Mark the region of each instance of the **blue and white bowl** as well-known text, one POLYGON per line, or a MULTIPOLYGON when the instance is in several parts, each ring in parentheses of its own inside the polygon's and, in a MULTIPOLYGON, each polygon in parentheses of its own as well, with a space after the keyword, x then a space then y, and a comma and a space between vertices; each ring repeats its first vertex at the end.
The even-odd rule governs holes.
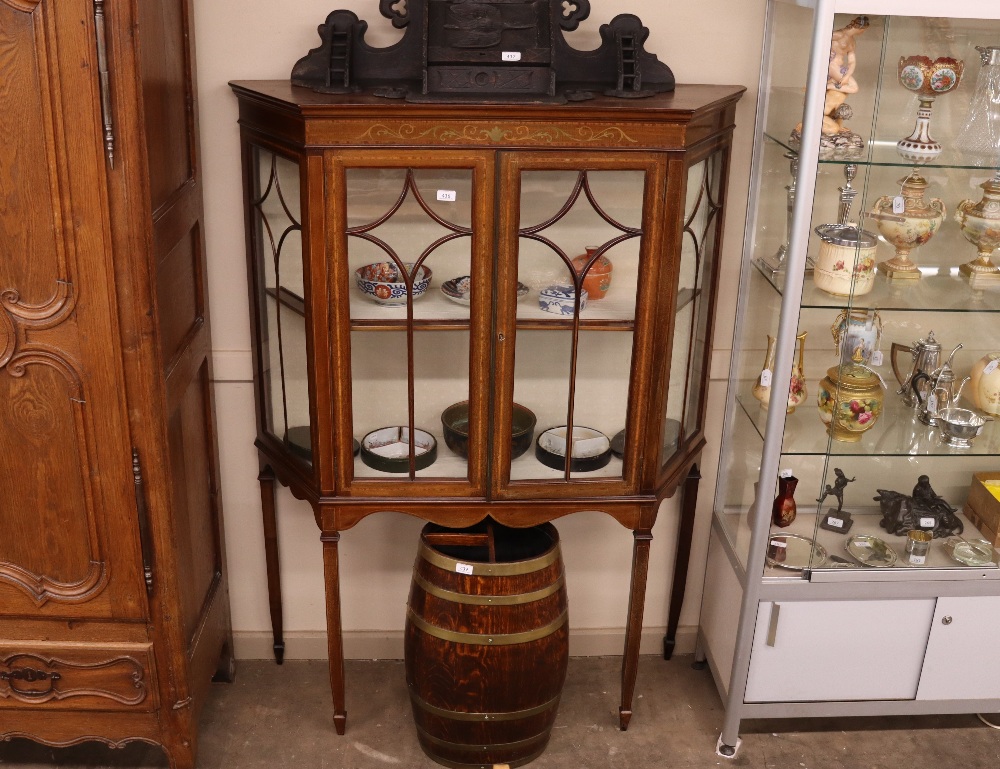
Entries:
MULTIPOLYGON (((573 317, 575 306, 575 290, 572 286, 564 285, 552 285, 542 290, 539 295, 539 307, 544 311, 565 316, 573 317)), ((580 307, 581 312, 586 308, 589 293, 585 290, 581 290, 580 307)))
MULTIPOLYGON (((407 289, 403 276, 394 262, 388 261, 366 265, 355 271, 356 283, 361 292, 374 301, 385 306, 405 306, 407 299, 407 289)), ((414 277, 413 290, 413 299, 419 298, 425 292, 431 282, 432 274, 431 270, 425 266, 421 266, 414 277)), ((408 272, 412 272, 413 263, 405 263, 404 266, 408 272)))

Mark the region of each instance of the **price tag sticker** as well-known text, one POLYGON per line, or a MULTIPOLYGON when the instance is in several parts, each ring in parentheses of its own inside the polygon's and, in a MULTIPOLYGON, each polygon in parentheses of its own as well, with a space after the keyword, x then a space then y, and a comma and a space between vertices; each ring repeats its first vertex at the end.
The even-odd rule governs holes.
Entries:
POLYGON ((989 375, 995 372, 1000 366, 1000 359, 995 359, 990 362, 985 368, 983 372, 984 375, 989 375))
POLYGON ((787 542, 780 540, 770 540, 770 546, 778 548, 783 548, 781 549, 787 548, 787 542))
POLYGON ((878 367, 882 365, 884 360, 882 350, 877 350, 872 353, 871 359, 871 366, 878 367))
POLYGON ((893 214, 903 214, 905 211, 905 202, 903 196, 897 196, 893 198, 893 214))
POLYGON ((938 408, 938 402, 937 397, 933 394, 928 396, 926 403, 928 413, 934 414, 938 408))
POLYGON ((457 202, 457 192, 450 190, 437 190, 437 200, 441 202, 457 202))
POLYGON ((502 61, 509 62, 517 62, 521 61, 522 56, 521 52, 517 52, 503 51, 501 57, 502 61))
POLYGON ((831 516, 827 516, 827 524, 836 528, 843 528, 844 524, 844 520, 831 516))
POLYGON ((762 387, 770 387, 772 383, 772 373, 769 369, 764 369, 760 375, 760 383, 762 387))
POLYGON ((932 517, 922 517, 919 521, 920 528, 928 528, 933 529, 936 525, 936 519, 932 517))
POLYGON ((471 564, 457 563, 455 567, 455 572, 467 575, 472 575, 474 572, 474 568, 471 564))
POLYGON ((908 558, 909 562, 914 565, 925 565, 927 557, 924 555, 909 554, 908 558))
POLYGON ((855 546, 865 548, 871 548, 871 544, 867 541, 863 540, 859 540, 854 543, 855 546))

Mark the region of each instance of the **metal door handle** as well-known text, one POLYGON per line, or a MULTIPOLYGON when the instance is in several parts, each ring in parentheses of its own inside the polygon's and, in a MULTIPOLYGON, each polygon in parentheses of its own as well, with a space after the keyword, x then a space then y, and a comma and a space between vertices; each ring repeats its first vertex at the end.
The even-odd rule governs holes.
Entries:
POLYGON ((775 647, 776 643, 776 637, 778 622, 780 614, 780 604, 774 603, 771 606, 770 618, 766 644, 770 647, 775 647))

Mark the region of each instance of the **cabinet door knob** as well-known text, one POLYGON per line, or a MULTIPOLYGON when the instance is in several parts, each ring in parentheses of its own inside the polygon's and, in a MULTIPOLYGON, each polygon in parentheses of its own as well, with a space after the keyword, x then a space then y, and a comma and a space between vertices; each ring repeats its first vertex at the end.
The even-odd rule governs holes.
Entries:
POLYGON ((946 616, 942 618, 942 624, 947 626, 952 624, 953 620, 952 616, 946 616))

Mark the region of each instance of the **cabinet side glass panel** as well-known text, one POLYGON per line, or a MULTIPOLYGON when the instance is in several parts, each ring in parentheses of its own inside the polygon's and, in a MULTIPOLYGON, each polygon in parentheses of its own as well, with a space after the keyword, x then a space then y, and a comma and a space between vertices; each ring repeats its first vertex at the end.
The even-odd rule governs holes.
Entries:
POLYGON ((518 265, 519 294, 515 362, 514 399, 537 415, 536 444, 527 454, 512 462, 511 480, 574 478, 621 478, 623 474, 622 448, 631 377, 636 298, 639 280, 645 171, 572 170, 564 171, 536 170, 522 173, 518 265), (572 449, 567 453, 567 435, 572 449))
POLYGON ((255 173, 252 205, 255 245, 254 253, 258 287, 257 305, 260 309, 259 354, 263 378, 261 384, 265 429, 287 445, 292 455, 311 463, 310 412, 306 339, 307 308, 305 300, 300 191, 300 168, 296 162, 256 146, 252 151, 255 173))
POLYGON ((477 298, 471 258, 473 173, 470 169, 389 168, 347 168, 346 179, 348 266, 352 282, 350 294, 353 418, 355 438, 361 443, 354 467, 355 477, 405 480, 409 478, 463 479, 468 477, 470 344, 470 309, 472 301, 490 301, 490 297, 477 298))

